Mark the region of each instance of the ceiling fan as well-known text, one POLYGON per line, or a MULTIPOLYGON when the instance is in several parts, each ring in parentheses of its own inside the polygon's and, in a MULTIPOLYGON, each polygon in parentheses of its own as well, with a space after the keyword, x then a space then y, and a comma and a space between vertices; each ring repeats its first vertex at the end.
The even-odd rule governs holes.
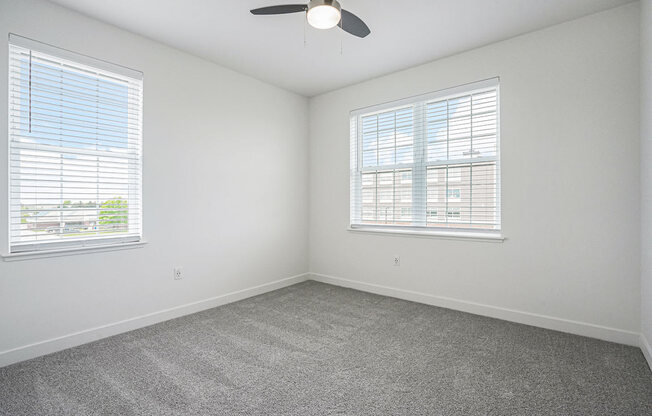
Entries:
POLYGON ((335 26, 338 26, 345 31, 355 36, 362 38, 366 37, 371 31, 368 27, 362 20, 352 13, 342 8, 337 0, 310 0, 308 4, 301 4, 281 5, 258 8, 249 11, 255 15, 270 15, 306 12, 307 21, 312 26, 318 29, 329 29, 335 26))

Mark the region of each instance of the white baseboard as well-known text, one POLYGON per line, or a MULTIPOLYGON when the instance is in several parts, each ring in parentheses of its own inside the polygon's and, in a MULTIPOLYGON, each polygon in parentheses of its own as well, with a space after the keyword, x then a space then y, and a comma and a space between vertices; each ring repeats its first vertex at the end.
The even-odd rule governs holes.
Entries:
POLYGON ((377 294, 475 314, 538 327, 579 335, 632 346, 640 346, 640 334, 636 332, 607 327, 588 323, 570 320, 521 311, 472 302, 379 285, 311 272, 308 279, 377 294))
POLYGON ((635 332, 515 310, 384 286, 316 273, 304 273, 257 286, 183 305, 66 335, 0 352, 0 367, 48 354, 168 320, 244 299, 308 280, 312 280, 367 292, 495 318, 619 343, 640 347, 649 364, 652 368, 652 347, 643 335, 635 332))
POLYGON ((307 280, 307 273, 305 273, 264 284, 214 297, 139 316, 97 327, 62 336, 0 352, 0 367, 48 354, 108 337, 168 320, 244 299, 295 284, 307 280))
POLYGON ((640 334, 640 347, 643 353, 644 357, 645 357, 650 368, 651 370, 652 368, 652 347, 650 343, 647 339, 644 334, 640 334))

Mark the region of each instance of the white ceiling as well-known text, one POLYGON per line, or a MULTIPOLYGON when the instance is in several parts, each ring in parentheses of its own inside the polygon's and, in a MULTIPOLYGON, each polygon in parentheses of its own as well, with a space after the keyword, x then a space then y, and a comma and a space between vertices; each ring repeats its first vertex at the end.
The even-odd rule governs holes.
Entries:
POLYGON ((95 18, 205 58, 240 72, 307 96, 311 96, 412 66, 627 3, 632 0, 340 0, 342 7, 361 17, 373 31, 366 38, 360 39, 347 34, 338 28, 321 31, 305 25, 305 14, 300 13, 274 16, 252 16, 249 9, 270 5, 308 2, 289 0, 50 0, 95 18))

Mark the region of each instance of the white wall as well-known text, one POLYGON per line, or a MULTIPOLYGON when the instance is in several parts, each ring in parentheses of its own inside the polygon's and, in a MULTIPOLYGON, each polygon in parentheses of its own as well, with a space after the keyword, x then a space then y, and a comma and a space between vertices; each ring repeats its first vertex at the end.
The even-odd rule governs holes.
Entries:
POLYGON ((637 343, 640 325, 639 230, 639 4, 632 4, 576 20, 315 97, 310 102, 310 271, 328 281, 467 310, 633 344, 637 343), (501 78, 502 192, 504 243, 493 243, 365 234, 347 231, 349 212, 349 110, 497 76, 501 78), (392 266, 393 255, 401 256, 401 267, 392 266))
POLYGON ((642 259, 641 282, 641 330, 643 338, 642 348, 651 366, 652 366, 652 236, 652 0, 642 0, 641 5, 641 192, 642 196, 641 223, 641 245, 642 259))
MULTIPOLYGON (((39 348, 21 353, 23 346, 293 276, 307 271, 307 160, 307 99, 46 2, 30 0, 0 1, 0 72, 0 79, 7 80, 7 32, 11 32, 143 71, 144 75, 144 234, 149 243, 141 249, 12 262, 0 262, 0 364, 27 357, 39 348), (182 266, 186 279, 174 282, 172 275, 173 266, 182 266)), ((7 145, 0 146, 0 218, 7 218, 7 145)), ((7 97, 7 82, 0 82, 0 97, 7 97)), ((7 99, 0 99, 0 114, 7 114, 7 99)), ((0 236, 7 236, 7 221, 0 221, 0 236)), ((0 117, 0 131, 7 132, 7 117, 0 117)), ((7 253, 7 239, 0 238, 0 252, 7 253)))

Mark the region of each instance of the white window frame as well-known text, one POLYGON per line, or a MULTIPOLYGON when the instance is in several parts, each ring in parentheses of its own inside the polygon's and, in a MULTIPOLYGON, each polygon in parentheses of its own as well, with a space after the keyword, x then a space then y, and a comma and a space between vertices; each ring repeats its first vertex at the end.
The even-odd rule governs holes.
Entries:
MULTIPOLYGON (((433 237, 472 239, 484 241, 503 241, 502 220, 502 206, 500 128, 500 81, 497 77, 434 92, 355 110, 350 113, 351 148, 350 173, 350 212, 349 231, 368 233, 380 233, 396 235, 402 234, 433 237), (362 204, 354 201, 361 201, 360 196, 361 188, 360 183, 361 173, 381 170, 394 171, 404 168, 412 169, 413 192, 420 187, 427 188, 427 175, 414 175, 415 169, 427 168, 435 166, 478 164, 484 161, 496 163, 496 217, 498 225, 497 229, 481 230, 470 228, 440 228, 423 226, 427 218, 426 198, 417 198, 413 205, 415 211, 414 226, 398 225, 366 224, 356 223, 353 218, 362 218, 361 213, 353 210, 362 210, 362 204), (497 101, 496 116, 496 157, 487 159, 479 158, 458 159, 433 162, 425 160, 425 146, 424 129, 420 128, 415 129, 415 138, 413 143, 414 155, 412 163, 406 164, 397 164, 378 167, 364 168, 362 162, 362 140, 358 138, 362 128, 362 117, 395 110, 408 106, 414 106, 414 126, 424 122, 420 119, 421 109, 417 107, 426 103, 480 92, 495 88, 497 101)), ((443 212, 448 217, 448 208, 443 212)), ((456 188, 459 188, 458 182, 454 182, 456 188)))
MULTIPOLYGON (((134 206, 138 225, 129 227, 128 235, 122 236, 105 236, 92 238, 72 237, 68 241, 54 240, 31 243, 16 243, 12 237, 12 221, 11 210, 18 202, 12 196, 11 151, 12 147, 11 116, 9 115, 7 143, 8 149, 8 192, 7 196, 8 214, 7 245, 9 252, 1 255, 5 261, 73 254, 80 252, 108 251, 142 247, 146 242, 143 237, 142 177, 143 149, 143 98, 142 93, 143 73, 123 66, 111 63, 10 33, 8 46, 22 48, 54 58, 59 62, 68 63, 80 68, 85 68, 125 79, 138 83, 140 92, 139 101, 139 108, 135 118, 130 119, 137 124, 139 129, 139 146, 137 163, 129 168, 138 168, 137 184, 128 186, 137 190, 137 203, 130 201, 130 206, 134 206)), ((12 92, 10 87, 8 91, 9 109, 12 102, 11 96, 12 92)), ((9 86, 11 87, 11 71, 9 71, 9 86)), ((133 213, 128 212, 129 218, 133 213)), ((12 63, 10 58, 8 65, 12 63)))

